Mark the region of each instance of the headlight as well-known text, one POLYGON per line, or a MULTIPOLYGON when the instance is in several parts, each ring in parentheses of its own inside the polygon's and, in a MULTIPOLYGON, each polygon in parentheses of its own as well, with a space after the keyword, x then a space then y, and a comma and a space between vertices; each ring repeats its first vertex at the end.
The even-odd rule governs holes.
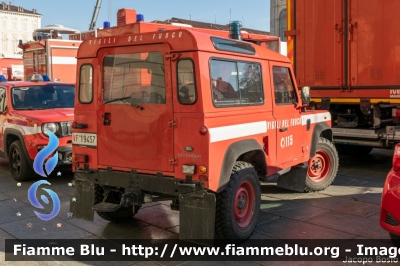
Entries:
POLYGON ((48 131, 52 132, 52 133, 56 134, 57 130, 58 132, 59 126, 59 125, 55 123, 44 123, 42 126, 42 130, 43 134, 48 135, 48 131))

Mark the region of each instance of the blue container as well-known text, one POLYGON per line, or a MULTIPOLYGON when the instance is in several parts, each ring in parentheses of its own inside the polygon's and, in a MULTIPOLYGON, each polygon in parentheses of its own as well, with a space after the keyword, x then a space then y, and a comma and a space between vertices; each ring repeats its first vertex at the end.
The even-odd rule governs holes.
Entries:
POLYGON ((103 28, 110 28, 110 22, 108 21, 104 21, 103 24, 103 28))
POLYGON ((136 19, 137 22, 141 22, 142 21, 143 23, 144 19, 144 15, 142 14, 137 14, 136 19))
POLYGON ((241 25, 239 21, 234 21, 230 23, 230 38, 233 39, 242 40, 241 31, 241 25))

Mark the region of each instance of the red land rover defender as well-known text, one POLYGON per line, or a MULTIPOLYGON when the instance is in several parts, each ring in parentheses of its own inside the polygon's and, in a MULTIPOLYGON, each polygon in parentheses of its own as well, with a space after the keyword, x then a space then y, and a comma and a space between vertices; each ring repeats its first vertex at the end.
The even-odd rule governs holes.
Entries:
POLYGON ((25 181, 34 177, 33 162, 38 152, 48 145, 49 139, 47 133, 49 131, 53 132, 59 139, 59 146, 57 150, 59 157, 58 166, 67 165, 71 165, 72 161, 71 126, 73 119, 73 112, 75 92, 75 87, 73 84, 56 82, 45 82, 40 74, 34 74, 31 82, 0 82, 0 123, 1 127, 0 136, 0 156, 9 160, 10 169, 11 173, 15 180, 20 181, 25 181))
POLYGON ((215 237, 227 239, 246 239, 252 234, 260 212, 261 193, 259 179, 278 177, 278 186, 304 192, 323 190, 334 180, 338 169, 338 155, 332 143, 331 118, 329 112, 305 110, 309 100, 308 88, 298 91, 292 67, 288 58, 256 44, 212 35, 192 29, 181 28, 151 32, 138 32, 138 22, 127 25, 109 29, 107 37, 99 37, 83 41, 78 51, 79 92, 76 97, 75 120, 73 127, 73 168, 75 175, 76 193, 71 201, 71 211, 76 218, 93 220, 94 210, 103 218, 110 221, 130 220, 144 203, 159 200, 172 199, 171 208, 180 210, 180 239, 211 239, 215 237))

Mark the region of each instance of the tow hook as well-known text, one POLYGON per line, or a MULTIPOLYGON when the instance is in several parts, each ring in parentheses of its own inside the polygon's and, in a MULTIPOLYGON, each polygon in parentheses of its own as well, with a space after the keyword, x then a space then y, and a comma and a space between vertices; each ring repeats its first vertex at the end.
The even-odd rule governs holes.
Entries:
POLYGON ((123 207, 128 207, 132 205, 136 205, 140 202, 139 193, 133 192, 128 192, 130 193, 126 193, 121 196, 120 206, 123 207))

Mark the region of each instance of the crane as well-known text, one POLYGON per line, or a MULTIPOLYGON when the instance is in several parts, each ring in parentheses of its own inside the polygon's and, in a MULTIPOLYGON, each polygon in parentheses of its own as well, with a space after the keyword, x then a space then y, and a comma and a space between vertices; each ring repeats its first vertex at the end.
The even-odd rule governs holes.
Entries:
POLYGON ((97 0, 97 1, 93 14, 92 19, 91 21, 89 30, 94 30, 99 12, 102 0, 97 0))

